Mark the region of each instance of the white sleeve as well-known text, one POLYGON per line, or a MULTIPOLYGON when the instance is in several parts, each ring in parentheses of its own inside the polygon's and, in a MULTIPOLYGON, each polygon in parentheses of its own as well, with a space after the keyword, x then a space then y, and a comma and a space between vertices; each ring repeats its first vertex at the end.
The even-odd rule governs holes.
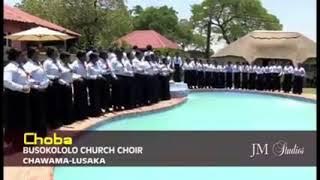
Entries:
POLYGON ((23 85, 16 83, 12 81, 13 73, 12 71, 4 71, 4 80, 3 84, 4 82, 4 87, 14 91, 22 91, 23 87, 23 85))
POLYGON ((58 77, 54 75, 50 74, 50 69, 52 69, 52 63, 51 63, 47 61, 45 61, 43 65, 44 70, 47 74, 47 77, 51 80, 59 78, 58 77))

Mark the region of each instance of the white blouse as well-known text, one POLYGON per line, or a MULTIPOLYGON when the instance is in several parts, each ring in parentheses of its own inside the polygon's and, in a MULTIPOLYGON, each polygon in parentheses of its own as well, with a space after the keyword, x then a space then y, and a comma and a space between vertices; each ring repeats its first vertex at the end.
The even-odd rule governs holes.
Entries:
POLYGON ((14 91, 24 92, 23 89, 25 87, 30 87, 29 81, 28 80, 28 76, 26 72, 22 69, 20 68, 18 63, 13 61, 11 62, 5 66, 4 71, 4 77, 3 84, 4 82, 4 87, 14 91))
POLYGON ((30 75, 29 83, 30 82, 32 88, 37 89, 44 89, 48 87, 50 81, 47 76, 47 75, 42 67, 40 63, 37 63, 31 60, 30 60, 26 62, 23 67, 24 67, 25 71, 30 75))

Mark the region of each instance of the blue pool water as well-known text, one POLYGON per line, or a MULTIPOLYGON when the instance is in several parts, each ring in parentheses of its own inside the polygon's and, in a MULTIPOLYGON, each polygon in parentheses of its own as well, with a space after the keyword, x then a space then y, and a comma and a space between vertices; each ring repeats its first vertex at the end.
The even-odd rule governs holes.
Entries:
MULTIPOLYGON (((167 111, 135 117, 126 118, 110 122, 96 128, 95 130, 316 130, 316 104, 285 98, 272 96, 253 94, 219 92, 195 93, 190 94, 186 103, 173 109, 167 111)), ((179 179, 202 179, 206 180, 219 179, 217 180, 250 179, 268 180, 272 179, 311 180, 316 180, 316 167, 98 167, 56 167, 54 173, 55 180, 77 180, 114 179, 118 180, 125 179, 137 179, 141 180, 158 179, 170 179, 174 180, 179 179)))

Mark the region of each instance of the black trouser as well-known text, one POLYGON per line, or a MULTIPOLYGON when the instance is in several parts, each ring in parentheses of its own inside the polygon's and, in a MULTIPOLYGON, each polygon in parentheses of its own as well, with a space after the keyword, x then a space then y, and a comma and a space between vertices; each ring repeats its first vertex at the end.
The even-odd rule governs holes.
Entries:
POLYGON ((269 91, 273 89, 272 84, 273 84, 272 75, 271 73, 265 73, 265 81, 264 85, 265 89, 264 87, 265 90, 269 90, 269 91))
POLYGON ((136 84, 135 87, 135 104, 139 106, 142 106, 144 102, 144 98, 145 94, 143 94, 144 90, 145 83, 144 80, 144 75, 139 74, 135 74, 134 76, 136 84))
POLYGON ((173 78, 175 82, 181 82, 181 66, 180 68, 179 64, 175 64, 174 67, 175 71, 174 72, 174 77, 173 78))
POLYGON ((197 74, 197 84, 198 88, 203 88, 205 84, 205 76, 204 71, 198 71, 197 74))
POLYGON ((211 72, 207 71, 205 71, 205 87, 210 87, 211 85, 211 72))
POLYGON ((252 90, 256 89, 256 73, 249 73, 249 89, 252 90))
POLYGON ((242 75, 242 87, 241 85, 242 89, 248 89, 248 73, 247 72, 243 72, 242 75))
POLYGON ((235 89, 239 89, 240 87, 240 72, 235 72, 234 75, 234 85, 235 89))
POLYGON ((219 72, 218 75, 219 80, 218 81, 218 88, 225 88, 225 83, 226 85, 225 80, 225 72, 219 72))
POLYGON ((170 90, 169 83, 170 77, 169 75, 167 76, 161 76, 159 77, 160 81, 160 99, 163 100, 169 100, 171 98, 170 95, 170 90))
POLYGON ((263 90, 264 89, 263 86, 263 76, 265 75, 261 74, 257 74, 256 85, 256 89, 259 90, 263 90))
POLYGON ((60 85, 60 89, 61 95, 60 93, 61 103, 58 108, 59 114, 60 119, 64 125, 70 124, 74 122, 73 115, 73 110, 72 91, 72 87, 67 85, 60 85))
POLYGON ((39 136, 42 137, 46 136, 47 132, 47 116, 46 118, 47 112, 47 93, 45 89, 43 90, 31 89, 30 96, 30 103, 31 119, 30 123, 31 127, 31 132, 36 132, 38 137, 39 136))
POLYGON ((98 79, 91 79, 86 82, 88 82, 89 98, 89 102, 90 116, 95 116, 93 117, 100 116, 102 112, 100 107, 101 101, 101 95, 99 90, 100 86, 99 81, 98 79))
POLYGON ((293 93, 296 94, 301 94, 303 91, 303 77, 299 76, 294 76, 293 89, 293 93))
POLYGON ((62 99, 61 94, 62 94, 60 86, 61 86, 58 82, 58 80, 53 80, 52 82, 47 89, 47 118, 48 126, 51 128, 57 128, 63 125, 63 122, 60 115, 59 108, 62 103, 62 99))
POLYGON ((135 98, 136 100, 134 89, 135 88, 134 85, 136 84, 135 79, 133 76, 123 76, 123 84, 125 92, 124 94, 123 92, 124 104, 125 109, 130 109, 135 108, 135 98))
POLYGON ((31 118, 30 107, 30 98, 29 94, 24 93, 16 91, 12 91, 8 89, 5 89, 6 98, 6 102, 2 105, 5 105, 6 107, 7 112, 6 116, 7 120, 5 128, 4 139, 5 142, 9 143, 13 143, 14 147, 18 148, 15 150, 20 150, 23 145, 23 141, 24 133, 29 131, 30 129, 30 122, 31 118))
POLYGON ((212 72, 212 86, 213 88, 217 88, 218 87, 218 83, 219 77, 218 76, 218 72, 212 72))
POLYGON ((186 83, 190 89, 191 83, 191 74, 190 76, 191 71, 189 70, 184 70, 184 83, 186 83))
POLYGON ((101 102, 100 106, 101 108, 107 110, 105 111, 109 111, 109 107, 110 108, 112 107, 111 96, 111 88, 112 76, 109 74, 105 75, 103 75, 103 79, 100 80, 101 86, 101 91, 100 89, 101 97, 101 102))
POLYGON ((197 86, 197 71, 195 70, 191 70, 190 73, 190 83, 193 88, 196 86, 197 86))
POLYGON ((283 91, 287 93, 289 93, 291 91, 292 85, 292 74, 285 74, 284 76, 283 87, 283 91))
POLYGON ((74 116, 76 120, 82 120, 88 117, 89 113, 88 97, 87 86, 87 80, 81 80, 83 81, 78 80, 73 82, 74 92, 74 116))
POLYGON ((232 72, 227 72, 226 75, 226 87, 228 88, 232 88, 232 83, 233 85, 232 80, 232 72))

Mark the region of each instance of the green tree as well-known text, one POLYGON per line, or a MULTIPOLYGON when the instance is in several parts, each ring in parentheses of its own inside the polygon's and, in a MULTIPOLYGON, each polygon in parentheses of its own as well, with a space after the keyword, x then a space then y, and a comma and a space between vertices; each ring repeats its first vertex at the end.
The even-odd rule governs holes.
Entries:
POLYGON ((20 8, 30 13, 75 31, 81 34, 80 40, 80 44, 82 47, 95 46, 99 46, 106 47, 117 38, 132 30, 132 25, 129 12, 128 12, 123 0, 24 0, 17 6, 20 8))
POLYGON ((281 30, 282 26, 276 16, 268 13, 259 0, 204 0, 201 4, 193 5, 192 8, 192 14, 193 14, 191 18, 194 24, 197 28, 206 30, 207 41, 206 50, 207 56, 208 58, 210 53, 210 49, 211 37, 212 33, 216 33, 220 35, 219 39, 223 39, 229 44, 233 41, 237 40, 240 37, 254 30, 281 30))

